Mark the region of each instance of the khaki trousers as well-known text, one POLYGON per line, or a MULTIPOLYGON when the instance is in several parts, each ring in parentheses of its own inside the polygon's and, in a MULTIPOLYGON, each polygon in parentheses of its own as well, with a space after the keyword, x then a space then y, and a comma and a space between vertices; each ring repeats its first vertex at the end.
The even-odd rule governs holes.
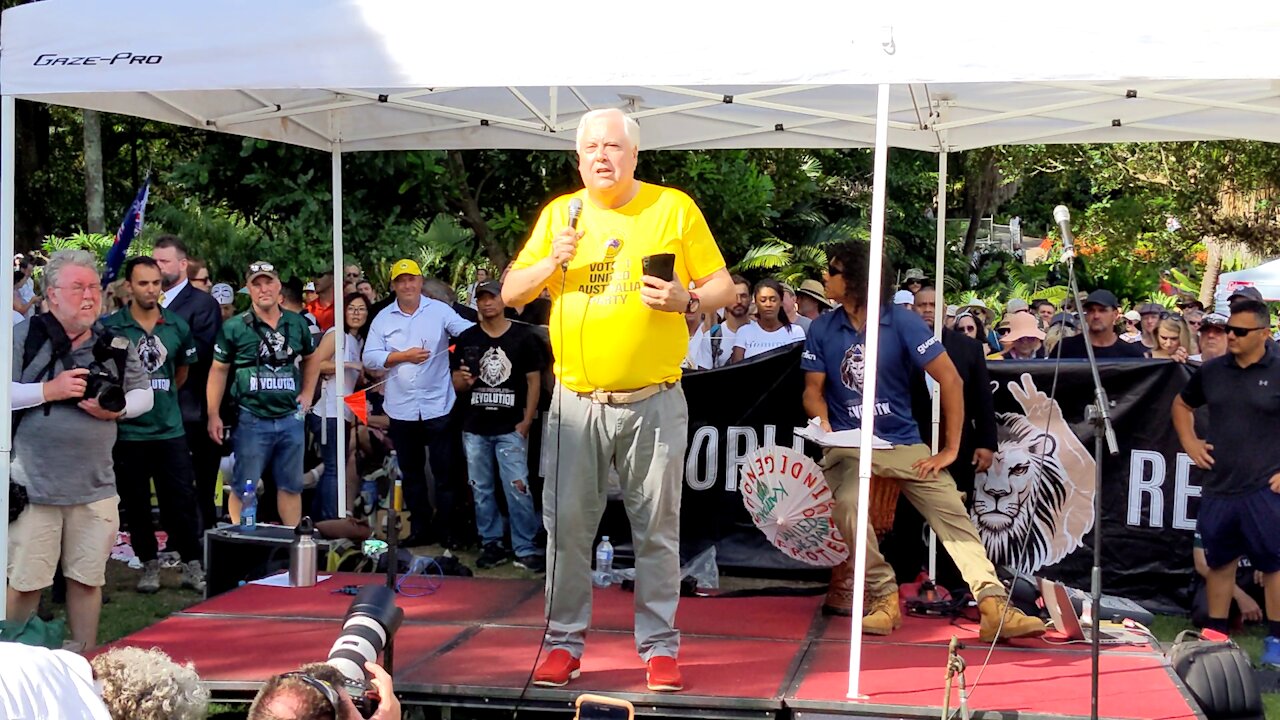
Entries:
POLYGON ((591 616, 593 543, 605 506, 611 465, 618 472, 636 556, 635 633, 637 651, 646 662, 651 656, 678 656, 679 634, 674 625, 679 596, 680 570, 679 545, 680 504, 688 429, 688 408, 679 383, 641 401, 625 405, 603 404, 558 385, 552 398, 548 428, 542 444, 549 450, 544 492, 544 522, 548 538, 548 570, 546 582, 547 645, 581 657, 591 616))
MULTIPOLYGON (((1004 597, 1006 593, 964 506, 962 497, 949 473, 944 471, 935 478, 918 479, 912 464, 931 456, 928 445, 917 444, 872 451, 872 475, 897 479, 902 493, 932 527, 978 601, 990 596, 1004 597)), ((822 465, 827 482, 836 500, 833 518, 845 539, 855 537, 859 481, 858 470, 860 450, 850 448, 830 448, 824 454, 822 465)), ((880 552, 875 532, 868 523, 866 538, 866 597, 880 597, 897 591, 895 573, 880 552)))

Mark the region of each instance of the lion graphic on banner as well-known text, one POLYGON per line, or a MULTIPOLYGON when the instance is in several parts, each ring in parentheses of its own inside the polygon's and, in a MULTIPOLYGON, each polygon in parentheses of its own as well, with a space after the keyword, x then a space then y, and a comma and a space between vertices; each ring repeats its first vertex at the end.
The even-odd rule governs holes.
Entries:
POLYGON ((1064 419, 1058 404, 1037 388, 1030 374, 1022 374, 1021 383, 1009 382, 1007 388, 1026 414, 997 413, 998 447, 990 469, 976 475, 972 516, 992 562, 1030 573, 1058 562, 1081 546, 1083 538, 1093 526, 1092 498, 1095 491, 1095 461, 1064 419))

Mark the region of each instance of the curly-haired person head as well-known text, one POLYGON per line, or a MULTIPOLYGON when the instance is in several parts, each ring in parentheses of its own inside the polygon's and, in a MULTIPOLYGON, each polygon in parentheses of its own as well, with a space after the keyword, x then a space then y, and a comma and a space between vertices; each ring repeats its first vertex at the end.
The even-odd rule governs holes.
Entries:
MULTIPOLYGON (((869 247, 867 243, 860 241, 847 241, 828 249, 828 265, 826 283, 827 296, 832 300, 860 309, 866 308, 867 302, 867 289, 870 266, 869 247)), ((886 303, 893 288, 893 268, 886 258, 882 263, 879 290, 882 306, 886 303)))
POLYGON ((124 647, 110 650, 95 657, 91 662, 95 678, 101 688, 103 701, 114 720, 198 720, 206 717, 210 693, 200 685, 199 678, 192 665, 179 665, 159 649, 144 650, 139 648, 124 647))

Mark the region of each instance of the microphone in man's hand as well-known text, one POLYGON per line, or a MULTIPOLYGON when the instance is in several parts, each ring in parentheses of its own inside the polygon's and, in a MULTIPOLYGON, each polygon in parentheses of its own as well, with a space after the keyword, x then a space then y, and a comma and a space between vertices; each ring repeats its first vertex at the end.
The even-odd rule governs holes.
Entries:
POLYGON ((1057 205, 1053 212, 1053 216, 1059 228, 1063 241, 1063 247, 1062 260, 1069 261, 1073 259, 1075 255, 1074 240, 1070 227, 1070 210, 1064 205, 1057 205))
MULTIPOLYGON (((568 209, 569 221, 569 229, 576 230, 577 224, 582 212, 583 206, 582 199, 575 197, 570 200, 568 209)), ((562 270, 567 272, 568 260, 562 263, 562 270)))

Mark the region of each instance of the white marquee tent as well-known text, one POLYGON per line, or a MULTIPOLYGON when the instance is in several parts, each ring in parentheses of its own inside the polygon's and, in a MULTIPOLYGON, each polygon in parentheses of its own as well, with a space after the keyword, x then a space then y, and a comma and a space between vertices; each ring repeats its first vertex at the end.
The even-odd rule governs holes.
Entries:
MULTIPOLYGON (((555 11, 534 3, 422 3, 409 0, 225 0, 214 3, 175 3, 162 0, 47 0, 5 11, 0 33, 0 257, 13 253, 14 98, 120 113, 329 151, 334 159, 334 265, 341 265, 341 153, 356 151, 437 148, 572 148, 577 118, 588 109, 619 106, 642 123, 642 149, 774 147, 876 147, 872 232, 873 274, 877 274, 883 235, 884 179, 888 146, 940 152, 940 191, 945 191, 946 151, 1000 144, 1245 139, 1280 141, 1280 5, 1249 0, 1192 14, 1169 6, 1084 0, 1049 11, 1042 5, 991 0, 962 4, 932 0, 886 6, 807 0, 755 7, 731 3, 658 0, 641 5, 555 11)), ((0 393, 0 486, 8 483, 11 425, 7 384, 0 393)), ((849 696, 858 696, 860 624, 854 622, 849 696)), ((864 423, 870 423, 875 374, 868 373, 864 423)), ((11 275, 0 274, 0 298, 12 298, 11 275)), ((11 326, 0 322, 0 348, 12 345, 11 326)), ((869 323, 868 354, 876 353, 878 323, 869 323)), ((11 375, 11 354, 0 352, 0 376, 11 375)), ((865 557, 858 551, 855 575, 861 583, 865 557)), ((859 473, 869 478, 869 451, 859 473)), ((861 616, 861 585, 853 615, 861 616)))
POLYGON ((1219 277, 1214 296, 1214 307, 1224 311, 1228 310, 1227 299, 1232 292, 1242 287, 1255 287, 1267 301, 1280 301, 1280 258, 1254 267, 1227 273, 1222 273, 1219 277))

